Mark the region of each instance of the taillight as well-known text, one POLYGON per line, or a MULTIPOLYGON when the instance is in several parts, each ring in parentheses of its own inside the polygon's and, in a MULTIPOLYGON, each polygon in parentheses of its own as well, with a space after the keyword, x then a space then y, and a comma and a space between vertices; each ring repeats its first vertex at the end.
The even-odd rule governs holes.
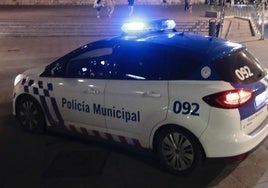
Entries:
POLYGON ((214 107, 230 109, 234 108, 238 108, 242 106, 246 103, 251 99, 253 95, 253 91, 252 90, 240 89, 236 89, 232 90, 229 90, 221 92, 204 97, 203 98, 204 101, 210 105, 214 107))

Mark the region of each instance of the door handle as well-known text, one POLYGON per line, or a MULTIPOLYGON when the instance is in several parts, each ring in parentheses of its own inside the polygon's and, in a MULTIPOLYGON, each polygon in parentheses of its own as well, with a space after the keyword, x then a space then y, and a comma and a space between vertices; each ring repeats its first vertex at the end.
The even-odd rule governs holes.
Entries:
POLYGON ((142 92, 142 96, 145 97, 151 97, 158 98, 162 96, 160 95, 162 94, 151 91, 148 91, 146 92, 142 92))
POLYGON ((100 93, 99 90, 95 89, 90 89, 89 92, 91 94, 99 94, 100 93))
POLYGON ((91 94, 96 95, 100 93, 100 91, 96 89, 92 88, 90 88, 86 90, 82 93, 89 94, 91 94))

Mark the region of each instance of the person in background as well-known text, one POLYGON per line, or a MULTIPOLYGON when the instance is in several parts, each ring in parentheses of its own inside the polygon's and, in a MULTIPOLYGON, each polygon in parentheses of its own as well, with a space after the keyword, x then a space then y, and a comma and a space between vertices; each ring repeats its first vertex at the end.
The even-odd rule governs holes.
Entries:
POLYGON ((189 8, 189 0, 185 0, 184 10, 187 11, 189 8))
POLYGON ((113 0, 106 0, 107 13, 109 17, 111 17, 114 11, 115 1, 113 0))
POLYGON ((188 9, 191 14, 192 12, 192 0, 188 0, 188 9))
POLYGON ((166 8, 167 6, 167 0, 162 0, 162 7, 166 8))
POLYGON ((104 3, 103 5, 102 0, 95 0, 93 5, 94 6, 92 7, 96 9, 97 18, 100 18, 100 12, 102 7, 104 7, 104 3))
POLYGON ((132 16, 134 9, 134 0, 128 0, 129 14, 129 16, 132 16))

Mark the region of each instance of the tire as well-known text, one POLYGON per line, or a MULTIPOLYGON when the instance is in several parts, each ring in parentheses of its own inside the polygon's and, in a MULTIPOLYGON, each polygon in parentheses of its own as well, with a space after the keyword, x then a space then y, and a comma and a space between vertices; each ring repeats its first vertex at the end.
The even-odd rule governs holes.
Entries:
POLYGON ((201 149, 198 142, 195 137, 186 131, 176 126, 171 126, 161 130, 156 139, 155 148, 156 153, 163 167, 171 173, 179 175, 188 174, 194 170, 198 166, 199 166, 202 160, 202 154, 201 149))
POLYGON ((43 111, 41 107, 37 101, 33 98, 29 96, 25 96, 20 100, 18 101, 17 105, 17 109, 16 113, 19 121, 22 127, 27 131, 31 133, 38 134, 40 134, 44 132, 46 127, 45 119, 43 111))

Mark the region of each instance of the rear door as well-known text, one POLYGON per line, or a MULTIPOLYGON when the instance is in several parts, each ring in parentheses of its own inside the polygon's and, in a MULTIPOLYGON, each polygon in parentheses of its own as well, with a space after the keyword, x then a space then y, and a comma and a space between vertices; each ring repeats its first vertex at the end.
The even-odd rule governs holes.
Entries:
POLYGON ((107 83, 105 94, 105 109, 101 108, 106 112, 106 121, 107 127, 111 133, 116 134, 125 135, 131 137, 148 139, 151 129, 166 118, 168 101, 167 67, 164 49, 144 46, 136 44, 138 45, 120 45, 118 46, 115 60, 116 68, 113 76, 107 83))

